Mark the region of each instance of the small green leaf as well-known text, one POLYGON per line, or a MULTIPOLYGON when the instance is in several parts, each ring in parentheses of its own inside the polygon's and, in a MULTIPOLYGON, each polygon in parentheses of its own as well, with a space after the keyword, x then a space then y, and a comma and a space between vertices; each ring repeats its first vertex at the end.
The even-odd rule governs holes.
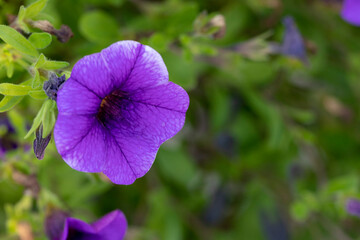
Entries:
POLYGON ((160 33, 154 33, 149 39, 149 45, 158 51, 166 51, 170 42, 171 42, 171 37, 170 39, 167 35, 160 33))
POLYGON ((52 104, 46 113, 44 113, 43 118, 42 125, 43 123, 43 137, 44 137, 48 136, 51 132, 55 124, 56 119, 55 117, 54 108, 52 107, 54 102, 52 102, 52 104))
POLYGON ((31 87, 22 85, 18 85, 9 83, 3 83, 1 84, 0 85, 0 94, 2 94, 8 96, 20 96, 27 95, 28 93, 31 89, 31 87))
POLYGON ((49 135, 54 126, 56 120, 54 110, 55 102, 49 99, 44 102, 41 108, 38 113, 34 119, 33 124, 31 128, 24 138, 28 138, 32 133, 34 133, 37 128, 42 124, 43 128, 43 137, 45 137, 49 135))
POLYGON ((27 7, 25 13, 25 18, 33 18, 37 16, 43 9, 46 5, 47 4, 47 0, 38 0, 27 7))
POLYGON ((33 46, 37 48, 37 49, 41 49, 45 48, 51 43, 52 39, 52 38, 51 34, 44 32, 40 33, 32 33, 29 38, 28 40, 33 44, 33 46))
POLYGON ((34 133, 36 129, 40 126, 41 122, 42 121, 45 108, 48 104, 48 101, 45 101, 37 114, 33 121, 33 123, 31 128, 28 132, 24 138, 26 139, 27 138, 33 133, 34 133))
POLYGON ((25 12, 26 10, 24 6, 22 6, 24 5, 20 6, 17 20, 20 21, 22 21, 23 20, 25 16, 25 12))
POLYGON ((68 65, 69 67, 69 63, 64 61, 52 61, 48 60, 40 67, 46 70, 55 70, 67 67, 68 65))
POLYGON ((66 79, 70 78, 71 74, 71 72, 69 71, 63 71, 62 74, 65 74, 66 79))
POLYGON ((4 96, 0 103, 0 112, 5 112, 10 110, 15 106, 22 100, 23 96, 4 96))
POLYGON ((11 62, 7 65, 7 77, 10 78, 13 76, 14 70, 14 64, 15 63, 11 62))
POLYGON ((38 100, 43 100, 48 98, 48 97, 43 90, 32 90, 34 91, 29 91, 29 93, 28 93, 30 97, 31 97, 38 100))
POLYGON ((118 38, 118 26, 115 20, 110 16, 104 12, 100 11, 93 11, 83 15, 80 19, 79 24, 79 28, 82 35, 90 41, 101 44, 107 44, 114 41, 118 38))
POLYGON ((33 69, 35 70, 35 74, 33 79, 31 83, 31 88, 36 89, 40 87, 41 83, 40 74, 38 70, 37 69, 33 69))
POLYGON ((46 61, 46 56, 45 58, 44 54, 41 53, 37 60, 35 64, 35 68, 41 68, 46 61))
POLYGON ((33 46, 27 39, 14 29, 8 26, 4 25, 0 25, 0 38, 5 42, 21 52, 32 56, 38 56, 38 52, 37 51, 33 46))

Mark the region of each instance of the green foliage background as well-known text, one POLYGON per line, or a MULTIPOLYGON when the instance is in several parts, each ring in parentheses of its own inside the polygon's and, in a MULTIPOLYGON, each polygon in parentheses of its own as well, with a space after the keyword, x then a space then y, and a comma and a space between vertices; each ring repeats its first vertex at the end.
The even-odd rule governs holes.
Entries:
MULTIPOLYGON (((74 37, 65 44, 55 40, 42 51, 50 59, 70 62, 69 72, 76 61, 85 55, 96 52, 116 41, 130 39, 149 45, 161 54, 168 68, 170 80, 184 87, 190 95, 190 105, 185 126, 179 134, 161 147, 153 166, 147 175, 129 186, 114 186, 101 176, 77 172, 66 165, 57 152, 54 143, 50 143, 43 160, 37 160, 31 151, 23 151, 32 139, 23 139, 42 103, 28 97, 7 114, 18 133, 11 137, 20 143, 20 147, 8 153, 0 163, 0 239, 17 239, 17 224, 24 221, 31 223, 35 239, 46 239, 43 232, 45 207, 30 197, 22 186, 15 182, 11 176, 14 168, 25 174, 35 174, 42 190, 41 201, 59 206, 75 217, 90 222, 115 209, 121 209, 127 216, 129 227, 126 239, 164 239, 169 240, 194 239, 360 239, 360 220, 345 213, 346 199, 359 197, 360 149, 359 107, 360 93, 360 29, 345 22, 339 16, 341 5, 339 1, 273 0, 204 0, 192 1, 170 0, 147 1, 143 0, 49 0, 42 16, 59 28, 62 23, 73 29, 74 37), (309 64, 305 65, 297 60, 278 55, 270 55, 262 49, 248 49, 250 55, 245 55, 227 48, 251 40, 259 40, 266 47, 271 42, 281 42, 284 30, 281 20, 286 15, 292 15, 307 44, 309 64), (197 35, 193 24, 198 15, 205 10, 210 14, 223 14, 226 20, 226 35, 220 39, 197 35), (270 35, 265 41, 262 37, 263 33, 270 35)), ((31 2, 0 0, 0 24, 6 24, 6 14, 16 15, 20 6, 31 2)), ((20 83, 25 80, 26 72, 17 67, 12 78, 7 78, 6 69, 0 68, 0 82, 20 83)))

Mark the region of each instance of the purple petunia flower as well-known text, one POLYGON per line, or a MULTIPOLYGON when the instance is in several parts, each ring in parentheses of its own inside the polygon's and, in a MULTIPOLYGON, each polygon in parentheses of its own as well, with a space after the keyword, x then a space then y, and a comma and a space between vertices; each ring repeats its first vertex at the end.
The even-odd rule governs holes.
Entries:
POLYGON ((343 4, 341 15, 343 19, 351 24, 356 26, 360 26, 360 1, 358 0, 345 0, 343 4))
POLYGON ((348 213, 355 216, 360 217, 360 201, 355 199, 349 199, 346 204, 346 209, 348 213))
POLYGON ((77 170, 87 172, 102 172, 109 177, 111 181, 117 184, 131 184, 138 178, 144 176, 152 165, 159 147, 163 142, 172 137, 183 127, 185 120, 185 114, 189 105, 189 98, 186 92, 180 86, 168 81, 168 73, 165 65, 161 57, 156 51, 149 47, 133 41, 120 41, 97 53, 84 57, 75 64, 71 76, 58 91, 57 101, 59 113, 54 132, 54 137, 57 149, 68 165, 77 170))
POLYGON ((67 218, 64 225, 64 229, 61 236, 60 240, 122 240, 125 235, 127 227, 127 222, 125 217, 123 213, 119 210, 114 211, 109 213, 103 217, 92 224, 88 224, 80 220, 72 218, 67 218))

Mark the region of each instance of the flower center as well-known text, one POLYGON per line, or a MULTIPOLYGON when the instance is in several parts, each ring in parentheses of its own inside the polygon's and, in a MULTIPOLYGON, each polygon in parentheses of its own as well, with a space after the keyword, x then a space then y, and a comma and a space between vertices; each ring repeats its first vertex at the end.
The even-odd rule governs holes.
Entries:
POLYGON ((119 90, 115 90, 110 94, 105 97, 101 102, 99 110, 97 116, 98 120, 105 126, 110 121, 118 118, 121 117, 121 113, 124 108, 126 104, 124 104, 124 100, 127 100, 127 94, 119 90))

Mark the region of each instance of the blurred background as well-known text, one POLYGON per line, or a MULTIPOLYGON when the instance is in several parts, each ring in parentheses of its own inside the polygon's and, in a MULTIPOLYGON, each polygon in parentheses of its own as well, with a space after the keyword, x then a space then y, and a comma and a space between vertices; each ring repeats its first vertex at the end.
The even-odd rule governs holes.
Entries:
MULTIPOLYGON (((85 55, 97 52, 116 41, 130 39, 149 45, 161 54, 169 71, 170 80, 180 85, 189 93, 190 103, 185 126, 179 134, 162 145, 152 168, 145 176, 129 186, 112 185, 103 175, 81 173, 72 169, 61 159, 52 140, 47 149, 43 160, 37 160, 32 150, 31 140, 23 139, 42 103, 26 97, 14 110, 0 116, 0 239, 19 239, 19 223, 29 223, 36 239, 46 239, 43 228, 46 212, 27 194, 29 190, 34 193, 43 192, 42 198, 53 202, 74 217, 90 222, 115 209, 121 209, 126 215, 129 225, 126 239, 170 240, 191 239, 217 239, 221 240, 246 239, 282 240, 293 239, 360 239, 360 220, 348 214, 345 209, 347 199, 360 197, 359 179, 360 167, 360 126, 359 122, 360 78, 360 28, 350 25, 339 17, 343 1, 329 0, 200 0, 195 1, 165 0, 148 1, 142 0, 49 0, 43 16, 58 28, 64 23, 72 29, 74 36, 66 44, 55 41, 44 52, 49 58, 74 63, 85 55)), ((0 24, 8 24, 9 15, 17 15, 19 7, 32 1, 0 0, 0 24)), ((0 82, 22 82, 26 72, 17 70, 11 79, 6 78, 6 72, 3 67, 0 71, 0 82)))

